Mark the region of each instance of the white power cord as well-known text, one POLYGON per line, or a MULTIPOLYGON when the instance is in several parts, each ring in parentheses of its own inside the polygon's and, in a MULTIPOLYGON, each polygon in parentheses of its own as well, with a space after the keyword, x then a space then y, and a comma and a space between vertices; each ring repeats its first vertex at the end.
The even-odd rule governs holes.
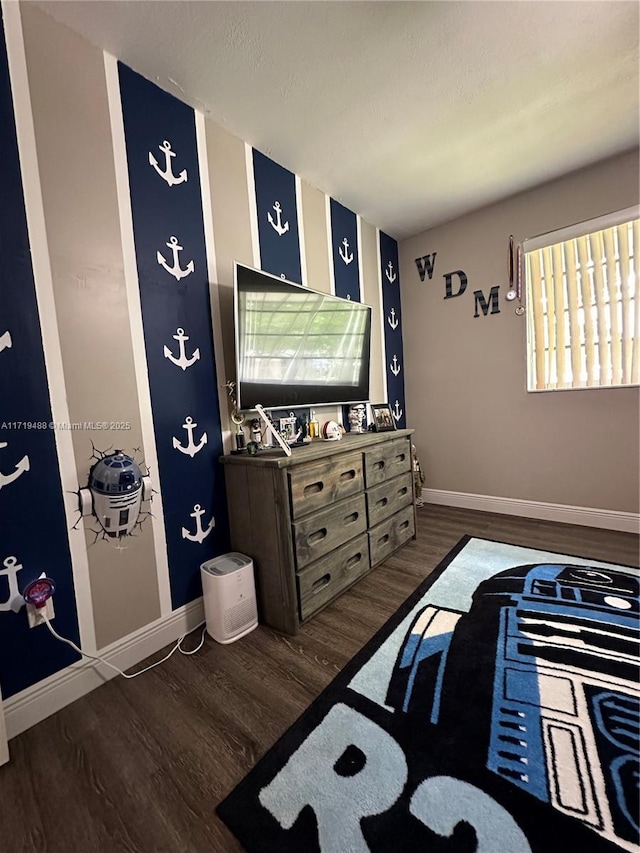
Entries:
POLYGON ((43 618, 50 632, 60 641, 70 646, 78 653, 83 656, 100 662, 114 670, 127 679, 134 678, 165 662, 178 650, 182 654, 187 656, 194 654, 201 649, 204 643, 206 627, 203 623, 199 623, 203 626, 200 642, 197 647, 192 650, 186 651, 181 646, 187 635, 181 636, 175 645, 165 657, 158 661, 135 673, 127 674, 108 661, 101 657, 88 654, 81 649, 72 641, 58 634, 52 626, 46 614, 43 618))

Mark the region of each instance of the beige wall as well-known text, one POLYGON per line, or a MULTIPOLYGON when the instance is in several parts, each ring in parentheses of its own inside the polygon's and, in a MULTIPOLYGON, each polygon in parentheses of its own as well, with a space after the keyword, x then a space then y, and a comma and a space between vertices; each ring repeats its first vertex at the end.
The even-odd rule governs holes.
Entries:
POLYGON ((639 511, 639 389, 635 388, 529 393, 525 390, 526 319, 515 315, 514 306, 506 301, 508 235, 517 241, 639 203, 638 151, 612 159, 403 241, 400 250, 408 423, 416 430, 416 443, 426 476, 425 488, 631 512, 639 511), (474 317, 474 290, 482 290, 486 297, 493 285, 500 285, 500 314, 474 317), (460 269, 466 273, 469 283, 463 296, 445 300, 444 273, 460 269), (421 282, 414 259, 437 252, 432 280, 421 282))

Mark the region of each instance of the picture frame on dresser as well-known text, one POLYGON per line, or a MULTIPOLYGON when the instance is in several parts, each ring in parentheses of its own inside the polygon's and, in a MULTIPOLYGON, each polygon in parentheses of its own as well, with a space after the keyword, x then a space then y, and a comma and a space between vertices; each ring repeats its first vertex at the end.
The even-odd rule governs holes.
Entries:
POLYGON ((376 432, 394 431, 396 428, 395 420, 388 403, 382 403, 378 404, 371 404, 374 430, 376 432))

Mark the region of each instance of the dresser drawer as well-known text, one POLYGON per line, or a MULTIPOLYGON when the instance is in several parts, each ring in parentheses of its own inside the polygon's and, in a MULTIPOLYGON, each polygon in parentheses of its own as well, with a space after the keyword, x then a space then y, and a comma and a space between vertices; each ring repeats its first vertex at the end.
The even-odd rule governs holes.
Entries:
POLYGON ((368 532, 371 566, 373 567, 381 562, 415 534, 415 520, 413 503, 368 532))
POLYGON ((320 509, 359 492, 363 490, 363 465, 361 452, 350 452, 303 466, 289 472, 289 486, 291 498, 292 518, 298 518, 312 511, 320 509))
POLYGON ((378 485, 369 490, 366 494, 368 521, 369 527, 373 527, 395 513, 404 506, 412 503, 412 473, 406 473, 378 485))
POLYGON ((330 554, 303 569, 297 576, 300 611, 300 618, 304 620, 337 595, 345 588, 367 572, 370 567, 368 541, 367 533, 364 533, 334 551, 330 554))
POLYGON ((303 518, 292 524, 297 567, 298 571, 363 532, 367 529, 365 496, 361 493, 303 518))
POLYGON ((406 439, 399 439, 364 451, 364 461, 365 483, 367 488, 403 473, 411 470, 410 442, 406 439))

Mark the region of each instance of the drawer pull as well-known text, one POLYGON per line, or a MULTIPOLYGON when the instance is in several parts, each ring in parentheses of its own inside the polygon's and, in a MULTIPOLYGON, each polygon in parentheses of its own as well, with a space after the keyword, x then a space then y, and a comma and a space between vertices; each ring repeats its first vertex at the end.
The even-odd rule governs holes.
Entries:
POLYGON ((351 469, 340 474, 340 479, 342 482, 352 480, 356 477, 356 473, 355 469, 351 469))
POLYGON ((312 590, 313 594, 318 592, 329 584, 331 577, 330 573, 328 573, 314 581, 312 585, 312 590))
POLYGON ((388 502, 388 499, 389 498, 385 497, 376 502, 376 506, 382 507, 386 506, 388 502))
POLYGON ((385 535, 381 537, 378 541, 378 544, 384 544, 389 541, 389 534, 385 534, 385 535))
POLYGON ((401 453, 396 456, 394 461, 397 463, 400 463, 404 461, 406 457, 406 453, 401 453))
POLYGON ((347 516, 345 516, 344 521, 345 525, 351 524, 357 521, 359 517, 359 513, 358 512, 354 512, 347 516))
POLYGON ((319 530, 312 533, 308 536, 308 542, 311 546, 311 544, 315 544, 325 538, 327 534, 327 528, 323 528, 319 530))
POLYGON ((401 496, 405 495, 408 491, 408 487, 404 487, 398 490, 398 495, 401 496))
POLYGON ((381 470, 385 467, 385 463, 384 460, 381 460, 374 463, 373 468, 375 470, 381 470))
POLYGON ((303 493, 305 497, 314 494, 320 493, 324 488, 324 484, 321 480, 308 485, 304 488, 303 493))
POLYGON ((345 566, 347 570, 351 570, 361 562, 363 556, 361 552, 357 552, 359 553, 355 554, 348 559, 345 566))
POLYGON ((399 526, 399 529, 402 530, 406 529, 409 525, 409 521, 408 520, 404 520, 399 526))

